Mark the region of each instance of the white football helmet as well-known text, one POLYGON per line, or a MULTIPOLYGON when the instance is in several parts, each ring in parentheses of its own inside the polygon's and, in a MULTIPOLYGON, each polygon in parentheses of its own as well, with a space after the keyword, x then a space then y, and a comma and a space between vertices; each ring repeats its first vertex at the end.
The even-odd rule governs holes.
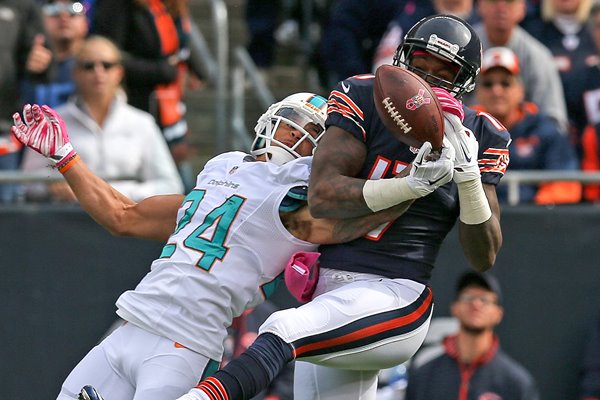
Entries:
POLYGON ((314 149, 325 131, 327 101, 324 97, 311 93, 298 93, 289 96, 281 101, 270 106, 268 110, 259 118, 254 130, 256 135, 251 147, 251 154, 255 156, 266 154, 268 160, 280 165, 302 156, 296 152, 297 147, 306 140, 310 141, 314 149), (302 135, 298 141, 291 147, 275 139, 274 135, 281 123, 287 124, 298 130, 302 135), (317 135, 311 135, 305 128, 308 123, 316 124, 320 129, 317 135))

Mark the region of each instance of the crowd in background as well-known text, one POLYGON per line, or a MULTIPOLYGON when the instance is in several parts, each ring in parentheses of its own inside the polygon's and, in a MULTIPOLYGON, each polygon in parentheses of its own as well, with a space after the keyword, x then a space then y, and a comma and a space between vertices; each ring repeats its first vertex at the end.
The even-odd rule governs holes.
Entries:
MULTIPOLYGON (((22 148, 9 133, 13 113, 19 111, 24 104, 46 104, 64 113, 72 140, 79 143, 83 156, 96 173, 117 183, 120 190, 137 201, 154 194, 182 193, 194 186, 195 174, 189 163, 193 153, 189 140, 190 132, 186 116, 185 91, 197 89, 202 86, 200 67, 191 54, 197 49, 189 46, 192 24, 187 0, 74 1, 68 0, 37 0, 14 1, 0 1, 1 14, 0 25, 8 38, 2 49, 2 73, 0 80, 4 95, 0 109, 0 170, 21 169, 31 172, 52 173, 41 160, 22 148)), ((75 198, 64 183, 52 181, 48 184, 0 185, 0 200, 5 203, 18 200, 35 201, 74 202, 75 198)))
MULTIPOLYGON (((379 65, 391 63, 396 48, 407 29, 424 16, 441 12, 456 15, 473 24, 485 48, 511 48, 520 67, 514 81, 520 89, 513 90, 513 85, 477 85, 474 92, 464 96, 463 101, 496 118, 510 130, 513 136, 509 170, 600 170, 600 69, 600 7, 592 0, 514 0, 510 1, 474 0, 448 1, 383 0, 372 2, 353 0, 320 0, 307 3, 294 0, 248 0, 245 4, 248 49, 258 68, 266 71, 277 62, 275 55, 277 47, 297 43, 317 73, 324 94, 338 81, 352 75, 374 72, 379 65)), ((156 149, 158 157, 140 156, 139 163, 123 168, 117 160, 105 161, 115 166, 94 170, 109 179, 122 179, 145 184, 140 196, 191 189, 195 174, 190 165, 194 153, 189 140, 191 134, 186 117, 185 91, 202 87, 201 70, 189 35, 194 22, 190 15, 188 0, 81 0, 35 0, 19 1, 1 0, 0 7, 14 10, 13 20, 2 20, 9 39, 3 49, 3 73, 0 80, 4 95, 0 108, 0 169, 32 169, 25 152, 8 133, 12 114, 28 102, 58 107, 77 97, 76 107, 87 112, 73 74, 78 68, 76 60, 85 38, 96 34, 110 39, 122 53, 115 70, 123 70, 116 98, 151 115, 162 135, 181 180, 175 186, 165 187, 156 171, 164 166, 163 149, 156 149)), ((519 197, 520 203, 559 204, 600 201, 600 185, 559 183, 525 186, 519 197)), ((55 193, 56 183, 50 183, 44 191, 42 185, 0 185, 0 200, 5 203, 17 200, 36 201, 71 201, 73 196, 55 193)), ((110 135, 124 136, 96 118, 93 127, 97 154, 116 145, 110 135)), ((90 79, 103 80, 103 74, 112 72, 112 66, 87 70, 90 79)), ((70 131, 76 138, 80 130, 74 127, 70 131)), ((507 202, 507 193, 501 193, 500 201, 507 202)))
MULTIPOLYGON (((383 0, 372 2, 354 0, 312 1, 313 18, 311 32, 318 32, 318 39, 313 38, 312 51, 307 56, 318 73, 325 92, 331 89, 334 83, 349 76, 374 72, 379 65, 391 63, 397 46, 408 28, 424 16, 439 13, 447 13, 461 17, 473 25, 480 36, 484 49, 504 47, 511 49, 521 67, 514 82, 522 89, 522 99, 511 84, 505 87, 477 85, 476 90, 462 98, 466 104, 484 110, 507 126, 513 137, 509 170, 600 171, 599 133, 600 109, 598 98, 600 86, 600 7, 592 0, 518 0, 508 1, 474 0, 446 1, 383 0), (510 121, 499 114, 498 107, 512 107, 510 121), (490 102, 496 103, 493 111, 490 107, 490 102)), ((296 37, 307 40, 298 33, 304 31, 302 2, 290 0, 283 1, 278 14, 271 1, 249 0, 248 5, 248 23, 250 38, 249 49, 259 67, 268 69, 274 63, 273 44, 286 45, 283 33, 296 32, 296 37), (261 5, 268 13, 259 12, 261 5)), ((558 182, 554 185, 527 185, 520 193, 520 203, 563 204, 599 201, 600 195, 599 186, 558 182)), ((499 200, 507 202, 506 191, 499 200)))
MULTIPOLYGON (((484 85, 477 85, 477 90, 462 99, 466 104, 479 107, 506 125, 513 134, 510 170, 600 170, 600 148, 598 144, 600 116, 600 75, 598 68, 600 49, 600 8, 593 0, 433 1, 428 2, 388 0, 365 2, 354 0, 324 0, 310 2, 311 26, 306 30, 307 4, 293 0, 247 0, 245 12, 248 36, 247 47, 259 69, 267 70, 276 63, 275 51, 278 46, 300 41, 311 65, 318 72, 323 91, 328 91, 335 82, 352 75, 374 72, 379 65, 392 62, 394 52, 407 28, 426 15, 445 13, 460 16, 475 27, 486 49, 493 47, 507 47, 513 51, 521 67, 516 77, 524 92, 509 121, 481 101, 510 102, 511 87, 489 89, 484 85), (573 150, 565 160, 565 146, 573 150), (531 123, 535 119, 553 123, 531 123), (556 130, 565 138, 557 139, 556 130)), ((186 118, 185 91, 201 88, 201 67, 193 56, 195 49, 190 43, 190 31, 193 24, 187 0, 94 0, 29 0, 0 2, 0 6, 14 10, 14 21, 0 20, 12 34, 3 49, 4 71, 0 79, 5 94, 0 109, 0 169, 18 169, 22 167, 25 153, 8 133, 12 113, 27 103, 43 103, 57 108, 78 94, 73 72, 77 66, 75 60, 85 38, 91 35, 100 35, 112 40, 123 54, 118 67, 123 69, 120 97, 134 107, 152 115, 167 145, 185 190, 192 188, 195 173, 189 165, 193 154, 189 138, 191 133, 186 118)), ((519 200, 524 203, 550 204, 592 202, 600 200, 600 185, 554 185, 552 192, 545 185, 526 187, 519 200)), ((16 199, 37 200, 63 200, 70 197, 46 195, 14 185, 0 185, 0 200, 10 203, 16 199)), ((130 169, 121 171, 117 163, 117 175, 96 170, 108 178, 125 177, 148 183, 156 178, 146 172, 153 169, 151 160, 142 160, 133 176, 130 169)), ((108 68, 93 68, 88 75, 110 72, 108 68)), ((109 137, 112 129, 96 138, 109 137)), ((160 183, 155 193, 165 193, 160 183)))

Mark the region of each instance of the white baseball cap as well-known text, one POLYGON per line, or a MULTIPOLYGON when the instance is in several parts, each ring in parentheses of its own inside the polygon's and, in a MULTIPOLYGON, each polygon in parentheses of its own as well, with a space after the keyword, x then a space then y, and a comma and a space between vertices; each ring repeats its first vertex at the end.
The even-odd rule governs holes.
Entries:
POLYGON ((483 53, 481 68, 481 73, 484 73, 493 68, 501 67, 505 69, 514 75, 518 75, 520 72, 519 61, 517 56, 509 47, 495 47, 487 49, 483 53))

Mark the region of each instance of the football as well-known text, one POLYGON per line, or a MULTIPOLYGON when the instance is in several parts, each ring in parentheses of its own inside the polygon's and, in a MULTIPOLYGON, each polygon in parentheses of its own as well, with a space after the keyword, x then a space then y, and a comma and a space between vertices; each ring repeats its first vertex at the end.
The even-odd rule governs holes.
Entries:
POLYGON ((429 85, 421 78, 414 73, 406 69, 391 65, 382 65, 376 70, 373 91, 375 106, 379 116, 387 129, 399 140, 411 146, 420 147, 424 141, 430 141, 433 149, 438 150, 442 147, 443 133, 443 114, 441 106, 436 96, 429 85))

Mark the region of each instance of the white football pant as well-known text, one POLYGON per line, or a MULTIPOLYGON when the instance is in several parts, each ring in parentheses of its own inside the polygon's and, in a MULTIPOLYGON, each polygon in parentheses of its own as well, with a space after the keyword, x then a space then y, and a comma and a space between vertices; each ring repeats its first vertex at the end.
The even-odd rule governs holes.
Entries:
POLYGON ((375 400, 379 369, 389 368, 407 361, 418 349, 425 339, 433 310, 433 303, 431 289, 422 284, 407 279, 391 279, 369 274, 353 273, 322 268, 315 296, 312 301, 299 307, 276 312, 261 326, 260 333, 270 332, 293 344, 298 361, 295 368, 294 399, 299 400, 375 400))
POLYGON ((181 346, 170 340, 144 330, 130 323, 126 323, 118 328, 86 355, 68 376, 64 382, 57 400, 75 400, 83 385, 93 385, 106 400, 159 400, 174 399, 186 393, 199 382, 210 359, 181 346))

